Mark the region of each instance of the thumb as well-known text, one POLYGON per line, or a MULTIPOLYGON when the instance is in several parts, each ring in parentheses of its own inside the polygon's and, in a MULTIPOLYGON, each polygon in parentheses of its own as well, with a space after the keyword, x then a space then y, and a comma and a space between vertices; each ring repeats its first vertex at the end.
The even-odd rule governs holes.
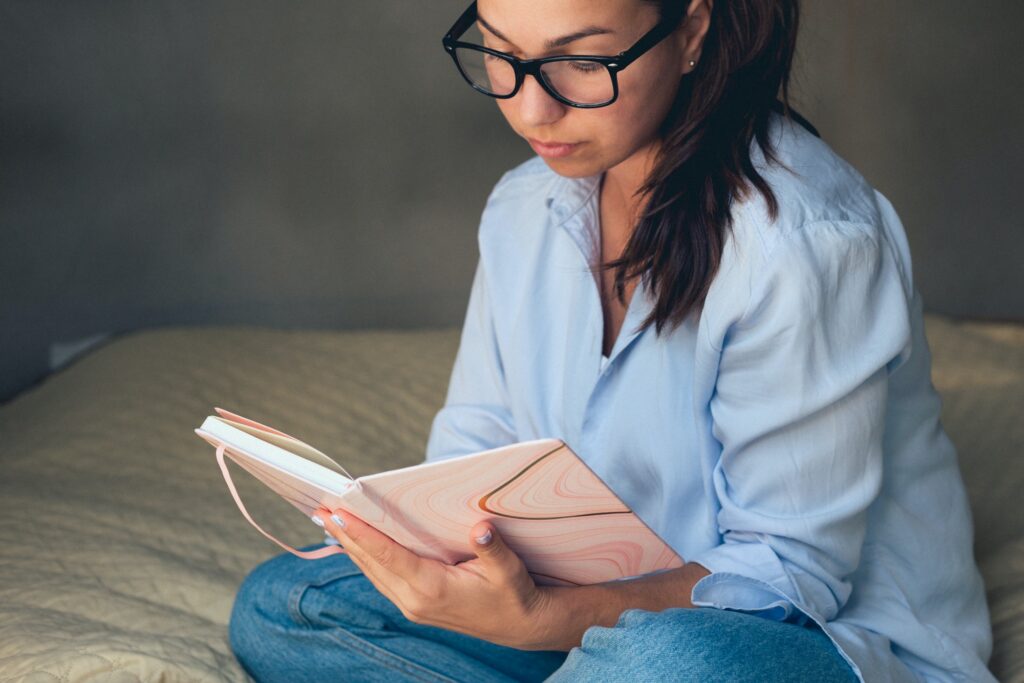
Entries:
POLYGON ((471 544, 476 555, 487 564, 499 570, 504 574, 511 576, 518 572, 522 563, 517 554, 508 547, 494 526, 488 522, 479 522, 471 528, 471 544))

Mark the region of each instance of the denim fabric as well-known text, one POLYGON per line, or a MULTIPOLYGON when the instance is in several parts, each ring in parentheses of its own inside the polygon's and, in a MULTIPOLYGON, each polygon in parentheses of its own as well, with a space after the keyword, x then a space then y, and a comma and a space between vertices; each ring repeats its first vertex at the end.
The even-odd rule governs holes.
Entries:
POLYGON ((762 618, 739 612, 707 608, 672 608, 659 612, 627 609, 613 628, 594 626, 587 630, 580 646, 567 652, 518 650, 440 628, 409 622, 389 599, 382 595, 347 556, 341 554, 310 562, 285 552, 256 566, 240 587, 230 619, 230 643, 240 664, 259 682, 346 681, 492 682, 529 681, 656 681, 685 680, 742 682, 747 681, 855 681, 857 677, 822 630, 762 618))

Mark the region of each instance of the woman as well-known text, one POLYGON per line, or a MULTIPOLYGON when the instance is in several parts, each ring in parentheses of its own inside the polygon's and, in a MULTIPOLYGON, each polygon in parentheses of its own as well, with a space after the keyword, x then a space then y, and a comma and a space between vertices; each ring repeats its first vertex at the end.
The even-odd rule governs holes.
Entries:
POLYGON ((479 0, 455 24, 443 43, 467 82, 496 101, 507 122, 539 155, 504 174, 488 199, 479 230, 480 257, 445 405, 433 421, 426 460, 437 460, 532 438, 562 437, 615 492, 687 561, 679 570, 594 586, 538 588, 492 522, 478 522, 469 541, 479 557, 452 567, 418 557, 345 512, 323 510, 314 518, 348 553, 309 563, 284 554, 256 568, 239 591, 231 622, 231 642, 239 661, 259 680, 610 680, 833 681, 994 680, 984 666, 992 643, 982 583, 972 556, 971 519, 952 444, 942 429, 906 237, 892 206, 789 108, 787 86, 798 26, 797 0, 607 0, 479 0))

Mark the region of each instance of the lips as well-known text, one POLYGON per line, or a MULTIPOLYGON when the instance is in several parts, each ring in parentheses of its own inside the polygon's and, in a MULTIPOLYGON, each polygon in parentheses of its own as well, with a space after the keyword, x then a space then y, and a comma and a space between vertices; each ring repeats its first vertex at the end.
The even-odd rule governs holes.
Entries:
POLYGON ((545 142, 530 138, 527 139, 531 146, 537 154, 546 157, 561 157, 572 153, 581 143, 571 143, 555 141, 545 142))

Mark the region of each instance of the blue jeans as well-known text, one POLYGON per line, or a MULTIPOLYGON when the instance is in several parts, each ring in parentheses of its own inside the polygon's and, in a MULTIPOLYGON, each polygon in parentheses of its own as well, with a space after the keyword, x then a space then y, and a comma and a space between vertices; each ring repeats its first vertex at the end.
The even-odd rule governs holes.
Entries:
POLYGON ((284 552, 256 566, 241 585, 234 604, 229 627, 230 645, 243 668, 259 682, 346 681, 492 682, 529 681, 654 681, 685 680, 735 682, 750 681, 857 681, 856 676, 821 629, 779 622, 739 612, 705 608, 671 608, 656 612, 639 609, 624 610, 614 627, 593 626, 586 631, 579 646, 568 652, 519 650, 437 627, 417 624, 407 620, 390 600, 381 594, 345 554, 309 561, 284 552))

